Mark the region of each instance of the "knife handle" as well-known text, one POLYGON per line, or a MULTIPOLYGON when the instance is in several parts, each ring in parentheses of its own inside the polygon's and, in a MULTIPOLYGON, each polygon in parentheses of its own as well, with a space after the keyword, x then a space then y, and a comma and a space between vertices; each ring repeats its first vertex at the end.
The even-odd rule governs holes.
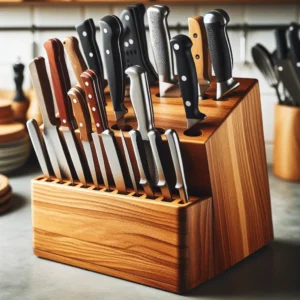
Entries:
POLYGON ((70 90, 71 86, 66 64, 64 56, 64 49, 62 43, 57 39, 49 39, 44 43, 44 47, 47 53, 48 58, 50 66, 50 69, 53 87, 58 109, 62 126, 67 127, 71 130, 73 129, 73 115, 70 102, 69 102, 67 92, 70 90))
POLYGON ((279 28, 275 30, 275 34, 277 50, 277 56, 279 60, 284 60, 288 58, 288 50, 286 34, 286 30, 283 28, 279 28))
POLYGON ((89 141, 89 143, 92 139, 91 137, 92 129, 91 120, 89 112, 85 102, 85 95, 83 90, 79 87, 72 87, 68 93, 69 98, 72 104, 73 109, 80 133, 80 139, 83 141, 89 141))
POLYGON ((87 66, 79 48, 79 43, 76 37, 72 36, 71 36, 64 38, 63 44, 66 51, 70 60, 72 67, 78 82, 81 87, 82 88, 83 88, 83 84, 82 80, 80 76, 86 69, 87 71, 87 66))
POLYGON ((191 51, 192 44, 191 40, 188 36, 180 34, 172 38, 170 42, 175 54, 177 66, 178 76, 180 88, 183 100, 187 119, 196 119, 203 120, 206 116, 199 111, 198 104, 198 86, 197 75, 195 66, 191 51))
POLYGON ((233 59, 232 54, 231 47, 227 32, 227 24, 229 23, 230 19, 228 15, 225 11, 218 9, 211 11, 204 16, 204 23, 206 28, 208 41, 208 45, 213 67, 216 75, 217 82, 223 82, 229 80, 232 76, 233 59))
POLYGON ((152 101, 148 83, 147 74, 143 68, 137 65, 126 69, 125 73, 130 77, 131 84, 130 85, 130 92, 132 105, 135 113, 138 125, 137 130, 141 133, 143 140, 148 140, 148 136, 147 133, 151 130, 155 129, 153 111, 152 101))
POLYGON ((29 67, 31 78, 32 83, 37 96, 43 122, 45 127, 53 126, 57 126, 59 124, 59 120, 55 118, 55 113, 54 102, 51 88, 49 79, 46 68, 45 61, 44 57, 38 57, 30 62, 29 67))
POLYGON ((299 25, 296 23, 294 22, 290 24, 288 32, 288 39, 289 41, 292 58, 298 68, 297 63, 300 63, 300 50, 299 31, 299 25))
POLYGON ((92 70, 87 70, 81 74, 81 77, 84 81, 84 85, 86 97, 89 106, 92 113, 96 128, 97 133, 100 134, 105 130, 108 129, 108 124, 106 112, 104 102, 104 96, 103 89, 96 73, 92 70))

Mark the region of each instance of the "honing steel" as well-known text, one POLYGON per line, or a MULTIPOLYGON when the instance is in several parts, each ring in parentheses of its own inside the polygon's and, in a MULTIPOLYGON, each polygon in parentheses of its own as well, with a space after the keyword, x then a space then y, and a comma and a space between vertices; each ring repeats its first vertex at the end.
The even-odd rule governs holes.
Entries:
POLYGON ((79 43, 76 37, 72 36, 68 36, 70 37, 66 37, 63 41, 63 44, 68 56, 73 70, 77 80, 81 88, 85 88, 84 87, 82 80, 80 76, 86 69, 87 71, 87 66, 79 48, 79 43))
POLYGON ((300 80, 300 50, 299 31, 299 24, 298 24, 294 22, 290 24, 287 35, 290 46, 290 52, 293 63, 296 69, 297 75, 298 73, 298 77, 300 80))
POLYGON ((177 82, 174 75, 174 71, 173 56, 171 51, 170 42, 170 35, 167 22, 167 18, 170 12, 168 6, 155 5, 148 8, 147 12, 149 27, 150 39, 159 80, 159 91, 160 97, 180 97, 180 91, 177 82))
POLYGON ((175 54, 177 66, 178 76, 179 83, 184 106, 186 114, 187 129, 189 129, 199 122, 206 118, 206 115, 199 111, 198 102, 198 86, 197 75, 195 66, 191 51, 192 44, 191 40, 188 36, 180 34, 171 39, 170 43, 173 50, 175 54))
POLYGON ((86 177, 84 171, 82 160, 79 154, 76 137, 73 130, 76 129, 76 123, 74 118, 70 101, 67 94, 71 87, 70 81, 64 56, 64 49, 60 40, 56 39, 50 39, 44 43, 45 50, 46 50, 50 66, 50 70, 54 93, 58 109, 61 122, 60 128, 63 133, 66 144, 77 175, 80 182, 85 186, 87 185, 86 177))
POLYGON ((179 138, 176 131, 172 129, 168 129, 165 133, 168 143, 174 167, 176 176, 176 183, 175 187, 179 192, 180 197, 182 201, 186 204, 189 200, 187 185, 185 177, 183 161, 182 160, 182 156, 180 148, 180 143, 179 138))
POLYGON ((46 147, 40 133, 40 129, 36 121, 37 120, 31 119, 27 121, 27 126, 29 135, 34 149, 40 166, 43 174, 48 180, 50 179, 52 171, 51 164, 48 155, 46 147))
POLYGON ((99 184, 97 176, 96 169, 97 162, 94 160, 92 147, 93 149, 92 135, 91 137, 92 131, 92 127, 91 120, 88 108, 85 101, 85 95, 83 90, 79 87, 73 87, 68 93, 70 101, 72 105, 75 117, 77 122, 80 135, 80 139, 82 143, 91 176, 96 189, 99 189, 99 184))
POLYGON ((53 170, 56 178, 62 181, 65 177, 73 183, 75 180, 70 168, 71 162, 67 158, 67 153, 64 148, 58 130, 60 124, 59 120, 55 118, 55 113, 53 97, 51 88, 45 65, 45 59, 42 57, 38 57, 30 62, 29 67, 33 86, 35 90, 40 109, 43 122, 43 136, 53 170))
POLYGON ((192 46, 191 50, 196 69, 199 87, 200 91, 199 96, 203 99, 206 91, 210 86, 212 78, 212 68, 211 61, 208 48, 208 44, 206 31, 202 15, 188 18, 189 35, 192 42, 192 46))
POLYGON ((220 99, 226 95, 234 89, 239 86, 239 82, 238 82, 232 78, 233 59, 231 47, 227 31, 227 24, 229 23, 230 19, 227 13, 223 10, 219 9, 216 9, 211 11, 204 16, 204 23, 206 28, 210 55, 217 82, 217 92, 216 99, 220 99))
POLYGON ((102 42, 101 46, 103 51, 102 52, 104 56, 103 59, 107 74, 107 78, 108 82, 116 120, 119 129, 123 129, 125 126, 125 115, 128 111, 124 105, 125 79, 125 65, 124 61, 123 38, 123 27, 121 22, 118 17, 114 16, 105 16, 99 21, 100 29, 100 33, 102 42))

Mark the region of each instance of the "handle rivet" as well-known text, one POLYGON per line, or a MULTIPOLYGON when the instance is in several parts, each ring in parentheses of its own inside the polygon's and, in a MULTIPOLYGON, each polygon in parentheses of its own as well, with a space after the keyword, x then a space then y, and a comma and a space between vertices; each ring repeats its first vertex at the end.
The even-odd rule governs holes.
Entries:
POLYGON ((108 32, 106 28, 104 28, 103 32, 104 30, 104 33, 107 33, 108 32))
POLYGON ((77 100, 75 99, 72 100, 74 101, 72 102, 77 103, 77 100))
POLYGON ((187 77, 183 75, 181 78, 182 81, 187 81, 187 77))
POLYGON ((63 118, 63 123, 67 123, 68 122, 64 119, 63 118))
POLYGON ((132 45, 134 42, 132 39, 129 39, 129 43, 132 45))
POLYGON ((293 25, 292 27, 291 25, 289 28, 289 31, 293 31, 294 29, 293 25))
POLYGON ((128 15, 125 15, 125 20, 129 21, 128 20, 130 19, 128 15))
POLYGON ((87 82, 84 83, 86 84, 84 85, 89 86, 89 83, 87 82))
POLYGON ((191 102, 190 101, 186 101, 185 104, 186 106, 190 107, 191 106, 191 102))
POLYGON ((196 59, 199 59, 201 57, 198 55, 196 55, 196 59))
POLYGON ((88 94, 88 98, 91 99, 92 97, 92 95, 90 94, 88 94))
POLYGON ((96 123, 96 127, 100 127, 100 124, 98 123, 96 123))
POLYGON ((91 51, 89 54, 90 57, 93 57, 93 53, 91 51))
POLYGON ((175 50, 178 50, 180 48, 178 44, 175 44, 174 47, 175 50))
POLYGON ((83 31, 82 35, 86 37, 87 36, 87 32, 85 31, 83 31))
POLYGON ((297 62, 296 65, 298 67, 300 67, 300 62, 297 62))
POLYGON ((110 54, 110 51, 108 50, 106 50, 106 54, 110 54))
POLYGON ((92 111, 96 111, 96 108, 94 107, 92 107, 92 111))
POLYGON ((124 42, 124 46, 127 47, 129 47, 129 43, 128 42, 124 42))
POLYGON ((83 127, 83 123, 80 123, 79 126, 82 127, 83 127))
POLYGON ((199 37, 198 36, 196 33, 192 36, 195 38, 199 37))
POLYGON ((278 69, 278 71, 283 71, 283 67, 281 66, 279 66, 278 69))

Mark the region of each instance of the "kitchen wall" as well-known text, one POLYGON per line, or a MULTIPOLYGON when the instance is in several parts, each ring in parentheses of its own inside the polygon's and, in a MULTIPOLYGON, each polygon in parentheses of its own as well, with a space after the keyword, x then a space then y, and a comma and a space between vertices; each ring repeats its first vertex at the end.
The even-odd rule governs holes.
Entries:
MULTIPOLYGON (((73 26, 79 23, 86 18, 94 18, 96 24, 100 17, 109 14, 119 15, 124 6, 116 5, 109 6, 105 5, 56 5, 48 6, 44 5, 35 7, 31 6, 0 6, 0 27, 31 26, 31 25, 42 26, 73 26)), ((250 77, 259 79, 262 99, 262 107, 264 123, 264 129, 268 162, 272 161, 274 106, 276 102, 276 97, 273 89, 269 87, 264 79, 254 65, 251 55, 251 50, 252 46, 259 42, 266 46, 268 50, 273 51, 275 47, 274 31, 264 31, 248 32, 246 42, 246 51, 243 51, 244 47, 242 41, 243 35, 243 31, 234 31, 229 33, 233 50, 234 62, 234 76, 239 77, 250 77)), ((41 55, 45 55, 42 42, 51 37, 63 38, 70 35, 77 35, 75 31, 58 32, 52 31, 31 33, 30 31, 22 31, 0 32, 0 89, 14 89, 13 80, 12 64, 15 63, 18 57, 26 64, 33 58, 34 53, 41 55), (35 50, 34 50, 33 44, 36 44, 35 50)), ((238 24, 242 23, 255 24, 287 24, 293 21, 300 22, 300 4, 290 5, 222 5, 222 8, 226 10, 229 14, 231 19, 231 24, 238 24)), ((186 24, 188 16, 199 15, 203 15, 212 8, 216 8, 216 5, 187 5, 170 5, 171 13, 168 20, 170 25, 176 25, 177 23, 186 24)), ((30 81, 28 71, 26 70, 25 88, 30 88, 30 81)), ((176 32, 171 32, 171 35, 176 35, 176 32)))

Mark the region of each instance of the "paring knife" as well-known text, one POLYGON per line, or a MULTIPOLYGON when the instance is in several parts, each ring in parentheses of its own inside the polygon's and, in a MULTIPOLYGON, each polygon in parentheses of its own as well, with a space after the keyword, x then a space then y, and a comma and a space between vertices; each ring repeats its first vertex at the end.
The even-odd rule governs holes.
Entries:
POLYGON ((173 57, 171 51, 170 42, 170 34, 168 29, 167 18, 170 12, 168 6, 155 5, 148 8, 147 13, 149 25, 150 38, 159 79, 159 87, 160 97, 180 97, 180 91, 178 86, 174 74, 174 70, 173 57))
POLYGON ((82 142, 83 147, 89 168, 92 178, 94 184, 97 189, 99 189, 99 184, 96 171, 96 161, 94 161, 92 148, 93 146, 91 132, 92 134, 92 128, 90 115, 85 101, 85 95, 83 90, 79 87, 73 87, 68 93, 70 101, 72 104, 73 109, 80 133, 80 138, 82 142))
POLYGON ((39 163, 43 174, 47 179, 48 180, 50 179, 52 171, 51 164, 48 155, 46 147, 43 140, 41 136, 39 127, 35 119, 31 119, 27 121, 27 126, 29 135, 34 149, 39 163))
POLYGON ((180 143, 179 138, 175 130, 171 129, 168 129, 165 133, 168 143, 174 167, 176 176, 176 184, 175 188, 179 191, 180 197, 184 202, 186 204, 189 200, 187 185, 185 177, 184 168, 180 147, 180 143))
POLYGON ((290 51, 291 57, 297 72, 299 79, 300 77, 300 49, 299 30, 299 24, 292 22, 289 27, 287 37, 288 35, 288 39, 290 46, 290 51))
POLYGON ((179 83, 183 100, 183 102, 186 114, 187 126, 187 130, 193 126, 200 121, 206 118, 206 115, 200 112, 198 106, 198 84, 196 70, 192 55, 191 50, 192 43, 189 37, 185 35, 176 35, 170 42, 175 54, 176 58, 179 83))
POLYGON ((208 44, 206 31, 202 15, 188 18, 189 34, 191 40, 193 44, 191 49, 196 69, 199 86, 200 92, 200 97, 204 98, 205 91, 209 88, 212 78, 212 68, 211 61, 208 48, 208 44))
POLYGON ((65 154, 69 154, 65 150, 58 131, 58 127, 60 123, 58 119, 55 118, 55 113, 53 97, 51 88, 45 65, 45 59, 42 57, 38 57, 30 62, 29 66, 32 83, 36 93, 44 126, 43 131, 43 135, 45 143, 49 156, 50 161, 55 175, 57 179, 62 182, 63 178, 66 178, 73 183, 74 181, 74 177, 71 171, 71 163, 65 154))
POLYGON ((66 144, 72 160, 78 178, 85 187, 87 183, 82 162, 77 145, 77 141, 73 130, 76 129, 76 122, 75 122, 70 102, 67 94, 71 87, 68 73, 64 56, 64 49, 62 43, 57 39, 50 39, 44 43, 45 50, 46 50, 50 66, 50 69, 53 87, 61 122, 60 129, 62 130, 66 144))
POLYGON ((226 95, 234 89, 239 86, 239 82, 238 82, 232 78, 233 59, 231 47, 227 32, 227 24, 229 23, 230 19, 227 13, 223 10, 219 9, 216 9, 211 11, 204 16, 204 23, 206 28, 210 55, 215 73, 217 82, 217 92, 216 99, 220 99, 226 95))
POLYGON ((106 69, 108 82, 115 115, 119 129, 123 129, 125 125, 125 120, 124 116, 128 111, 124 105, 125 78, 124 69, 125 66, 124 61, 123 38, 123 29, 122 24, 118 17, 114 16, 106 16, 99 21, 100 29, 100 33, 101 37, 104 56, 103 58, 105 67, 106 69))
POLYGON ((127 191, 124 178, 124 175, 121 164, 117 146, 115 140, 113 131, 109 129, 107 119, 105 107, 101 98, 100 88, 98 79, 96 73, 92 70, 86 70, 82 75, 82 77, 85 81, 85 90, 87 97, 88 104, 90 105, 93 116, 95 121, 97 133, 93 133, 92 135, 98 157, 100 167, 104 181, 107 181, 105 185, 109 185, 108 184, 107 176, 105 171, 105 167, 101 146, 101 142, 100 135, 102 138, 103 144, 105 151, 109 164, 116 187, 119 193, 126 193, 127 191))

